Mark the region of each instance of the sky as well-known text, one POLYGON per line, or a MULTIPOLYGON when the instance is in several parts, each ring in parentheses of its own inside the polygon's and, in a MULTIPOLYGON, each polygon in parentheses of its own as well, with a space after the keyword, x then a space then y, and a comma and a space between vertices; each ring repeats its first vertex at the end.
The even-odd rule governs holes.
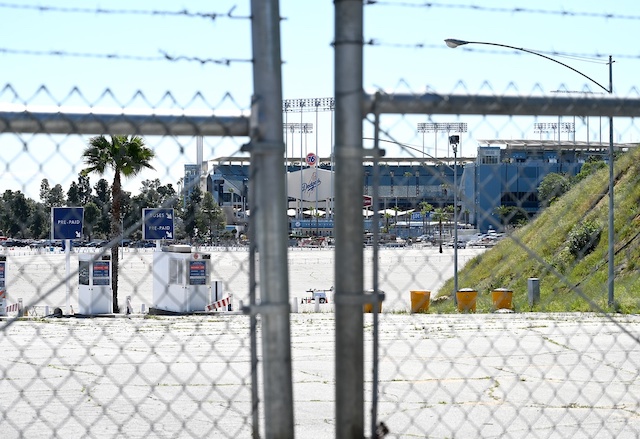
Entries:
MULTIPOLYGON (((155 0, 97 2, 90 0, 18 0, 0 3, 0 106, 9 104, 116 109, 205 109, 224 114, 248 110, 252 92, 250 16, 250 0, 177 1, 155 0), (171 13, 186 10, 191 15, 171 13)), ((535 51, 558 58, 607 88, 609 84, 608 54, 613 56, 614 96, 636 97, 640 55, 636 44, 640 18, 640 2, 629 0, 606 2, 592 0, 436 2, 387 0, 364 6, 364 83, 366 92, 413 93, 512 94, 527 95, 571 90, 601 92, 599 87, 571 70, 537 56, 494 46, 473 45, 452 49, 445 47, 444 39, 453 38, 502 44, 535 51)), ((330 0, 280 0, 284 99, 333 97, 333 70, 334 2, 330 0)), ((80 156, 90 136, 0 134, 0 191, 21 190, 36 200, 41 180, 46 177, 52 186, 60 183, 66 191, 83 166, 80 156)), ((423 135, 416 131, 419 122, 465 122, 469 131, 461 134, 461 155, 474 156, 480 139, 513 138, 541 138, 533 129, 534 122, 555 122, 554 118, 523 118, 433 115, 425 116, 383 117, 383 125, 396 140, 435 156, 445 155, 446 133, 423 135)), ((155 170, 125 184, 125 189, 137 193, 141 179, 158 178, 164 183, 175 183, 183 174, 183 166, 196 160, 195 139, 149 137, 144 140, 156 151, 155 170)), ((287 113, 286 122, 313 123, 313 133, 286 135, 287 155, 298 157, 312 151, 325 158, 331 151, 331 113, 287 113)), ((205 138, 204 159, 238 155, 244 139, 205 138)), ((599 140, 599 120, 570 120, 576 124, 575 140, 599 140)), ((635 142, 640 135, 632 120, 616 121, 615 142, 635 142)), ((415 150, 387 145, 387 157, 417 155, 415 150)))

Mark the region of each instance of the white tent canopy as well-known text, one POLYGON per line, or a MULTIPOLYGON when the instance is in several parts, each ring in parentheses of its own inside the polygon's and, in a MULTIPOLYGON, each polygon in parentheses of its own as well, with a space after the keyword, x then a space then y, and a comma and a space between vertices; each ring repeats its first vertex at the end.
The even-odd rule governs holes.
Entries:
POLYGON ((314 209, 310 209, 308 210, 304 210, 303 213, 304 215, 315 216, 325 216, 326 214, 326 212, 322 210, 318 209, 319 210, 314 209))
POLYGON ((382 209, 384 210, 380 210, 377 212, 381 215, 388 215, 392 217, 401 216, 403 216, 411 213, 415 211, 412 209, 405 211, 398 210, 392 209, 382 209))

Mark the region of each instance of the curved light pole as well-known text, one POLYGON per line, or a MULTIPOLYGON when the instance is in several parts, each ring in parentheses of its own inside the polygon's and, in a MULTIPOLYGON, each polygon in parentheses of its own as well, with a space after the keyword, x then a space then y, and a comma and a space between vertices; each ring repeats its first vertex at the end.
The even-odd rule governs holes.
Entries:
MULTIPOLYGON (((613 135, 613 116, 609 116, 609 123, 610 127, 608 156, 609 164, 609 204, 608 227, 608 307, 614 306, 614 205, 614 158, 613 135)), ((455 48, 463 45, 472 44, 478 44, 502 47, 514 50, 526 52, 546 59, 563 66, 582 76, 605 91, 609 94, 613 94, 612 67, 613 62, 611 54, 609 57, 609 88, 605 87, 595 80, 574 68, 555 59, 534 51, 522 48, 496 43, 473 41, 467 41, 455 39, 444 39, 446 45, 451 48, 455 48)))

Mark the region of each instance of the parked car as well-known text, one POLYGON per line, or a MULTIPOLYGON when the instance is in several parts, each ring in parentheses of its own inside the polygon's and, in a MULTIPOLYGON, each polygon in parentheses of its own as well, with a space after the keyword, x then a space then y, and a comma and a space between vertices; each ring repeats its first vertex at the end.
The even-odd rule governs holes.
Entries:
POLYGON ((429 234, 424 234, 415 238, 415 242, 420 243, 433 243, 434 241, 434 236, 429 234))
MULTIPOLYGON (((466 244, 467 245, 466 241, 462 240, 459 239, 457 242, 457 248, 460 249, 466 248, 466 244)), ((454 241, 452 240, 448 241, 444 244, 448 247, 454 247, 454 241)))

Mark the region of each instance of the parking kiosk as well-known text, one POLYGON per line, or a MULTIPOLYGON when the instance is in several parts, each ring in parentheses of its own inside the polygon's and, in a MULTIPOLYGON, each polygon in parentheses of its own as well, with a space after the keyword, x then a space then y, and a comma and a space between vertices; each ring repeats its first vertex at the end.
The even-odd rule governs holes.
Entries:
POLYGON ((104 255, 96 259, 94 254, 78 254, 79 267, 78 272, 79 279, 78 288, 78 301, 79 313, 87 315, 108 314, 113 313, 112 270, 112 262, 109 255, 104 255))
POLYGON ((154 253, 153 266, 153 309, 179 313, 205 311, 205 307, 210 301, 210 282, 211 264, 210 255, 192 251, 191 245, 169 245, 154 253))

